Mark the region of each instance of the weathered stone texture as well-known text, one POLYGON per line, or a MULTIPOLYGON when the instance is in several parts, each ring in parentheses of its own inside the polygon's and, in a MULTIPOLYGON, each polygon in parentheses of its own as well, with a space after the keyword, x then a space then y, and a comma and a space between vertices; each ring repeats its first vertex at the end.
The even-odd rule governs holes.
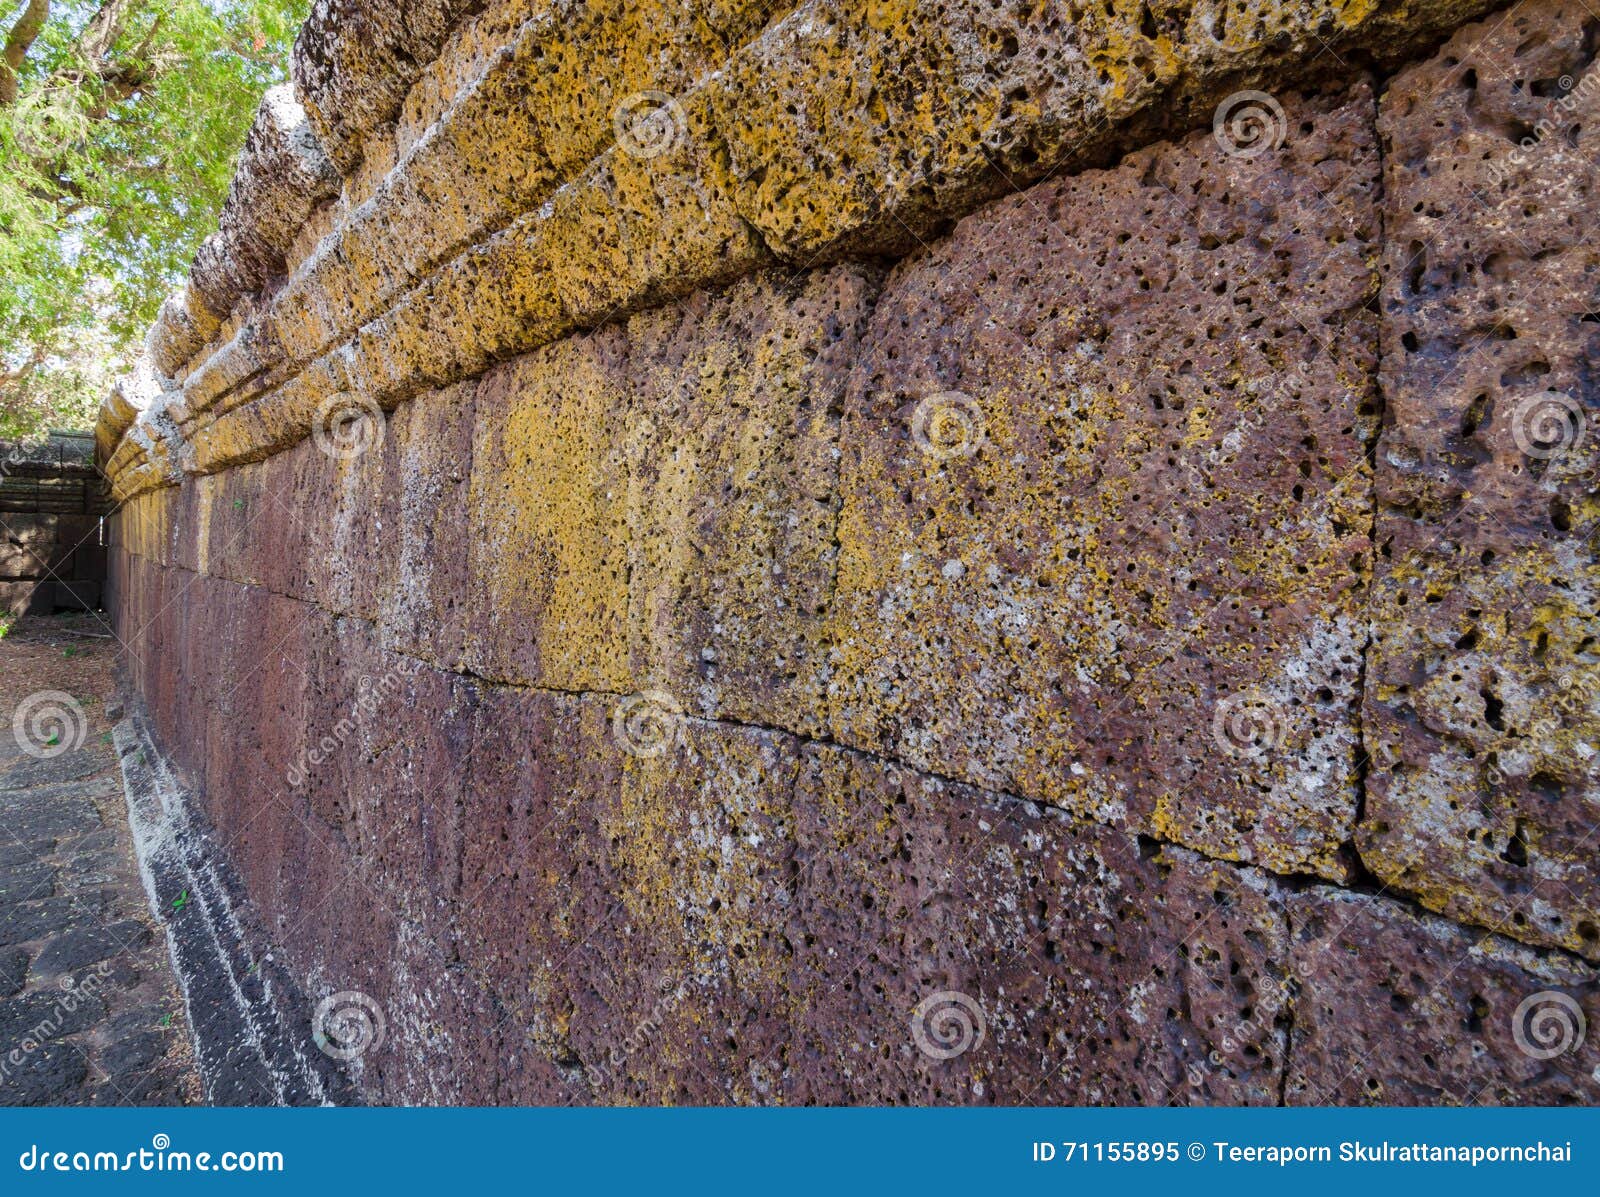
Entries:
MULTIPOLYGON (((1157 129, 1192 125, 1241 80, 1326 73, 1329 47, 1395 58, 1483 9, 1480 0, 1436 0, 1412 6, 1294 4, 1226 13, 1211 4, 1166 6, 1157 20, 1145 6, 1084 7, 1072 25, 972 4, 856 10, 817 0, 761 30, 778 12, 740 5, 690 9, 669 19, 624 5, 529 17, 508 54, 489 58, 426 137, 410 137, 404 160, 357 192, 370 201, 311 254, 301 283, 227 326, 189 291, 165 312, 151 354, 169 375, 216 337, 216 364, 198 359, 186 401, 197 419, 229 388, 261 411, 224 420, 191 465, 203 473, 263 455, 307 434, 319 400, 347 385, 390 405, 424 387, 456 383, 500 358, 753 269, 770 250, 798 266, 845 253, 901 253, 986 196, 1013 190, 1053 168, 1086 165, 1147 141, 1157 129), (334 339, 342 340, 349 378, 327 358, 334 339), (411 231, 386 240, 375 232, 399 226, 411 231), (593 55, 593 43, 619 47, 618 53, 593 55)), ((347 176, 354 167, 352 137, 325 112, 327 96, 363 80, 362 102, 337 111, 353 130, 386 127, 396 105, 387 88, 408 88, 470 5, 433 4, 403 18, 388 4, 319 5, 298 56, 301 98, 347 176), (328 39, 339 18, 373 25, 371 36, 328 39)), ((465 38, 460 61, 479 62, 482 54, 465 38)))
POLYGON ((386 546, 394 558, 392 583, 382 605, 381 620, 389 645, 445 668, 459 668, 463 660, 471 616, 467 569, 469 546, 473 541, 467 503, 473 460, 475 388, 471 385, 401 407, 389 416, 387 426, 395 446, 385 485, 395 496, 380 525, 373 529, 375 547, 386 546))
POLYGON ((460 20, 481 6, 481 0, 318 0, 297 41, 294 59, 295 87, 331 160, 347 175, 361 159, 363 140, 382 123, 392 120, 421 69, 437 57, 446 36, 460 20))
POLYGON ((850 365, 863 350, 862 338, 878 285, 873 271, 845 266, 787 280, 769 275, 720 295, 703 294, 630 320, 629 388, 645 436, 633 480, 640 512, 630 579, 630 654, 640 686, 668 691, 696 713, 821 734, 826 666, 825 629, 836 567, 840 417, 850 365))
POLYGON ((391 1102, 1034 1103, 1594 1102, 1595 1046, 1537 1060, 1529 999, 1598 1017, 1591 833, 1596 735, 1592 291, 1586 221, 1595 21, 1565 0, 1534 0, 1432 52, 1482 2, 1076 5, 1047 13, 966 2, 646 5, 318 2, 296 62, 307 117, 338 176, 256 151, 238 219, 150 337, 151 367, 105 410, 103 455, 124 504, 110 574, 132 679, 286 965, 310 995, 361 989, 386 1011, 387 1041, 350 1068, 364 1098, 391 1102), (1530 456, 1520 400, 1548 389, 1572 398, 1587 434, 1573 453, 1530 456), (1267 143, 1241 149, 1205 126, 1222 94, 1263 86, 1267 143))
MULTIPOLYGON (((1141 842, 1129 833, 1072 823, 1064 816, 926 777, 843 750, 808 750, 795 803, 798 830, 795 1000, 801 1027, 789 1054, 800 1100, 819 1102, 1063 1104, 1273 1103, 1283 1056, 1286 959, 1282 895, 1261 875, 1141 842), (907 1032, 919 1002, 950 990, 976 1001, 987 1029, 982 1043, 952 1061, 930 1060, 907 1032)), ((938 1016, 929 1011, 923 1029, 937 1041, 938 1016)))
POLYGON ((190 287, 216 316, 225 320, 242 297, 260 291, 285 272, 287 255, 314 208, 338 195, 339 176, 323 154, 303 112, 287 86, 270 89, 246 141, 224 209, 220 228, 200 248, 190 278, 190 287))
POLYGON ((467 660, 474 672, 488 677, 569 690, 629 690, 626 662, 627 557, 630 537, 627 454, 630 426, 625 378, 626 335, 620 328, 607 328, 593 335, 562 342, 492 372, 479 384, 468 523, 478 530, 468 547, 469 624, 467 660))
POLYGON ((1155 129, 1184 127, 1245 80, 1282 79, 1315 72, 1325 51, 1366 49, 1391 61, 1487 7, 1473 2, 1418 5, 1220 2, 1074 2, 1058 8, 990 4, 979 0, 903 0, 864 6, 841 0, 811 0, 736 59, 710 88, 742 211, 780 255, 804 262, 823 252, 906 252, 943 217, 990 196, 1011 192, 1054 167, 1080 167, 1150 140, 1155 129))
POLYGON ((468 524, 480 531, 469 547, 469 666, 482 676, 566 690, 663 690, 693 713, 820 731, 825 655, 822 632, 833 579, 839 419, 847 376, 875 290, 873 271, 841 266, 792 279, 761 274, 720 294, 704 292, 588 336, 569 339, 490 372, 479 386, 468 524))
POLYGON ((1291 892, 1265 874, 912 771, 892 762, 763 730, 691 721, 670 726, 654 756, 630 752, 612 699, 485 686, 386 652, 374 626, 259 590, 127 559, 147 575, 123 618, 146 620, 140 640, 161 654, 142 681, 176 757, 204 787, 216 828, 288 960, 314 991, 358 988, 382 1002, 394 1037, 357 1069, 368 1095, 386 1100, 1118 1103, 1326 1101, 1582 1100, 1594 1062, 1581 1054, 1547 1069, 1518 1053, 1508 1019, 1524 998, 1554 989, 1596 1015, 1594 971, 1377 900, 1319 887, 1291 892), (983 1035, 949 1061, 924 1055, 911 1028, 919 1018, 930 1043, 956 1031, 947 994, 964 994, 983 1035))
POLYGON ((902 265, 888 284, 852 380, 846 429, 831 725, 841 741, 888 752, 916 766, 1046 801, 1234 859, 1339 877, 1356 812, 1356 720, 1371 501, 1365 450, 1375 413, 1373 293, 1377 161, 1365 86, 1350 96, 1287 101, 1293 135, 1279 152, 1233 159, 1208 135, 1138 153, 1120 167, 1047 184, 969 218, 948 241, 902 265))
POLYGON ((1383 363, 1388 413, 1378 455, 1379 569, 1366 715, 1371 763, 1360 850, 1377 875, 1433 908, 1531 943, 1557 945, 1600 959, 1600 886, 1593 829, 1600 818, 1600 577, 1594 557, 1600 510, 1596 488, 1595 380, 1600 348, 1594 322, 1600 256, 1590 235, 1596 194, 1592 164, 1600 133, 1600 72, 1592 63, 1600 22, 1580 5, 1547 0, 1459 34, 1439 55, 1399 75, 1384 100, 1381 121, 1387 152, 1383 363))
POLYGON ((1600 1096, 1600 1047, 1593 1042, 1592 1028, 1600 1010, 1600 980, 1595 970, 1559 956, 1543 956, 1527 948, 1429 916, 1418 916, 1383 900, 1318 887, 1287 899, 1293 931, 1295 1002, 1286 1100, 1299 1105, 1592 1105, 1600 1096))

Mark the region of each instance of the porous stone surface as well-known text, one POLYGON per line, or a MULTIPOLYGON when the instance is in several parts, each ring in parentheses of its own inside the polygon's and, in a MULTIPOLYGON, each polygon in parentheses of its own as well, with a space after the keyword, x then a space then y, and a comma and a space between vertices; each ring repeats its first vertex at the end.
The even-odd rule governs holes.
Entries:
POLYGON ((284 272, 287 255, 315 207, 339 195, 339 175, 326 158, 300 106, 286 85, 269 90, 243 147, 217 232, 211 235, 198 252, 190 278, 190 288, 219 318, 227 318, 240 298, 260 291, 284 272))
POLYGON ((1281 892, 1265 877, 1106 828, 1073 823, 1063 815, 930 778, 843 749, 808 750, 796 794, 797 946, 794 985, 801 1027, 788 1055, 804 1101, 1037 1104, 1272 1104, 1284 1056, 1287 964, 1281 892), (958 1057, 942 1061, 919 1049, 918 1035, 939 1043, 952 992, 967 997, 985 1028, 983 1041, 958 1057))
POLYGON ((364 140, 379 126, 393 118, 421 69, 437 56, 446 36, 458 21, 482 5, 477 0, 317 0, 297 40, 293 64, 296 89, 331 160, 347 173, 360 161, 364 140))
POLYGON ((1389 408, 1377 456, 1379 548, 1366 716, 1371 762, 1361 840, 1363 859, 1385 882, 1444 912, 1530 943, 1559 946, 1600 960, 1600 874, 1595 867, 1595 827, 1600 815, 1600 581, 1593 544, 1600 518, 1594 379, 1600 360, 1592 219, 1600 73, 1593 62, 1600 21, 1578 4, 1520 5, 1501 18, 1462 30, 1437 56, 1402 73, 1392 83, 1382 113, 1389 220, 1384 261, 1383 382, 1389 408))
POLYGON ((1287 901, 1293 944, 1293 1040, 1284 1096, 1295 1105, 1540 1105, 1591 1104, 1600 1096, 1600 1053, 1588 1030, 1600 1010, 1600 978, 1592 967, 1558 955, 1545 955, 1489 934, 1400 908, 1376 898, 1318 888, 1296 894, 1287 901))
POLYGON ((1046 184, 969 218, 947 241, 902 265, 888 283, 852 378, 846 423, 831 726, 841 741, 888 752, 920 768, 1033 797, 1223 856, 1338 877, 1357 811, 1357 715, 1371 504, 1366 448, 1376 415, 1374 322, 1377 160, 1371 95, 1359 84, 1349 96, 1285 100, 1293 136, 1280 151, 1239 161, 1209 135, 1139 153, 1117 168, 1046 184))
MULTIPOLYGON (((771 253, 797 267, 846 253, 902 253, 986 197, 1015 190, 1053 169, 1088 165, 1209 118, 1214 104, 1245 81, 1264 84, 1328 74, 1344 50, 1392 62, 1482 10, 1482 0, 1433 0, 1420 4, 1225 6, 1206 4, 1082 6, 1071 23, 963 2, 860 11, 832 0, 815 0, 792 11, 726 4, 666 15, 621 5, 531 14, 519 25, 515 6, 498 5, 450 38, 471 5, 436 3, 414 10, 346 0, 317 6, 296 55, 298 94, 358 209, 314 245, 302 237, 300 261, 283 289, 231 314, 212 312, 191 286, 164 310, 149 347, 165 374, 183 374, 188 437, 197 449, 183 467, 206 473, 273 452, 310 432, 323 399, 354 389, 388 407, 424 388, 459 382, 499 359, 752 269, 771 253), (419 109, 440 114, 426 137, 392 126, 400 96, 438 59, 419 109), (395 144, 375 179, 359 177, 356 130, 392 129, 395 144), (506 54, 483 53, 484 32, 505 42, 506 54)), ((162 478, 132 475, 129 489, 162 484, 162 478)))
POLYGON ((467 663, 480 676, 566 690, 661 690, 693 712, 819 730, 825 655, 821 637, 833 576, 839 418, 845 382, 875 290, 874 271, 842 266, 796 278, 761 274, 720 294, 703 293, 589 335, 570 339, 491 371, 478 386, 468 523, 482 532, 466 549, 470 611, 467 663))
MULTIPOLYGON (((297 97, 332 175, 260 148, 208 263, 151 332, 148 368, 105 407, 100 452, 121 503, 109 576, 133 688, 187 838, 168 879, 212 865, 249 936, 217 962, 261 1021, 304 1030, 323 1001, 360 994, 384 1033, 337 1064, 279 1061, 331 1100, 463 1103, 1275 1104, 1593 1102, 1596 1049, 1580 1031, 1596 1010, 1590 761, 1594 757, 1592 437, 1566 455, 1527 453, 1512 413, 1529 387, 1592 406, 1592 256, 1583 244, 1593 22, 1565 0, 1529 0, 1474 26, 1486 3, 1072 4, 1057 13, 965 2, 537 6, 318 2, 296 55, 297 97)), ((0 891, 33 875, 0 859, 0 891)))

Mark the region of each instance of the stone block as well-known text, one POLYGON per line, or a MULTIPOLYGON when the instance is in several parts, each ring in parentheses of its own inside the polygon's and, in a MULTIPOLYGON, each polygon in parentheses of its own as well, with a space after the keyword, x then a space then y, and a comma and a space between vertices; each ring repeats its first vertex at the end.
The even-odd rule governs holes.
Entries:
POLYGON ((630 401, 625 387, 626 337, 620 329, 610 328, 548 347, 491 371, 478 385, 469 501, 468 594, 470 616, 466 655, 471 671, 487 678, 571 690, 630 691, 626 642, 628 554, 632 536, 627 462, 630 401))
POLYGON ((798 276, 758 275, 723 292, 704 292, 630 320, 626 426, 635 434, 628 490, 636 509, 630 565, 631 658, 639 687, 666 691, 693 713, 820 734, 827 664, 824 631, 836 563, 839 415, 850 365, 858 353, 878 282, 871 270, 845 267, 798 276))
POLYGON ((1594 969, 1558 954, 1541 954, 1497 936, 1410 911, 1392 900, 1316 887, 1288 898, 1294 945, 1293 1045, 1285 1098, 1291 1105, 1342 1105, 1592 1105, 1600 1095, 1600 1051, 1591 1030, 1600 1014, 1600 982, 1594 969))
POLYGON ((900 265, 887 283, 852 379, 844 426, 838 594, 832 613, 831 725, 839 742, 890 754, 918 768, 1049 803, 1224 858, 1342 877, 1358 801, 1357 719, 1371 520, 1370 439, 1376 414, 1373 252, 1378 161, 1371 94, 1360 84, 1347 95, 1285 98, 1290 134, 1280 148, 1251 157, 1230 154, 1210 133, 1138 152, 1118 167, 1047 183, 968 217, 949 239, 900 265))
POLYGON ((1217 102, 1238 89, 1290 83, 1319 72, 1319 58, 1358 51, 1392 63, 1490 6, 1473 0, 1433 0, 1400 8, 1376 4, 1334 5, 1308 0, 1262 6, 1249 0, 1116 0, 1110 4, 1075 0, 1060 9, 1016 9, 970 0, 885 0, 864 6, 844 0, 810 0, 771 28, 707 84, 739 209, 781 258, 799 264, 838 254, 904 253, 933 236, 941 220, 1056 171, 1092 166, 1167 131, 1208 123, 1217 102))
POLYGON ((1381 880, 1434 909, 1529 943, 1560 946, 1600 960, 1600 883, 1591 836, 1600 794, 1600 611, 1589 597, 1600 585, 1594 545, 1600 526, 1595 376, 1600 364, 1594 274, 1600 263, 1586 226, 1598 192, 1589 164, 1600 141, 1600 72, 1593 64, 1594 19, 1581 5, 1543 0, 1461 33, 1432 58, 1397 75, 1383 99, 1380 122, 1387 145, 1383 361, 1388 413, 1378 451, 1378 566, 1365 719, 1371 762, 1359 849, 1381 880))
POLYGON ((388 482, 395 495, 389 516, 394 522, 380 532, 393 542, 394 574, 381 612, 386 645, 447 669, 461 665, 470 629, 468 559, 471 542, 468 499, 473 457, 475 387, 470 385, 417 399, 393 412, 388 422, 394 438, 393 460, 395 473, 388 482))
POLYGON ((482 6, 482 0, 424 0, 420 3, 403 3, 399 0, 321 0, 313 8, 296 42, 292 70, 296 91, 326 153, 343 174, 350 175, 361 162, 364 142, 396 115, 417 75, 437 57, 448 35, 460 21, 482 6))
MULTIPOLYGON (((581 1100, 588 1090, 573 1037, 575 1020, 594 1026, 617 996, 608 986, 609 971, 595 971, 594 954, 627 960, 633 937, 654 933, 618 920, 622 884, 605 834, 620 804, 624 756, 611 740, 606 703, 550 693, 490 687, 483 694, 462 812, 462 895, 456 919, 465 980, 499 1012, 494 1049, 509 1048, 490 1068, 507 1070, 505 1100, 535 1102, 581 1100), (553 1076, 572 1077, 563 1094, 543 1087, 553 1076)), ((649 986, 656 978, 638 975, 635 984, 649 986)))
POLYGON ((789 1099, 823 1104, 1274 1104, 1285 1058, 1288 962, 1283 894, 1265 875, 1200 858, 1117 830, 1074 823, 1064 815, 928 777, 848 750, 807 747, 795 796, 797 906, 789 939, 796 946, 791 1001, 799 1023, 785 1059, 789 1099))

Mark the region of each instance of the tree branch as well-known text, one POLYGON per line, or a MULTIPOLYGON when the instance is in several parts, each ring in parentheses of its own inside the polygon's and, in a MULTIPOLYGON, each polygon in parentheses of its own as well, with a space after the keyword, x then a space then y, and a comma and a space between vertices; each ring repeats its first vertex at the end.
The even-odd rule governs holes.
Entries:
POLYGON ((0 57, 0 108, 15 104, 18 92, 18 74, 28 51, 43 29, 49 14, 49 0, 28 0, 27 5, 7 36, 0 57))
POLYGON ((104 60, 121 34, 133 9, 137 8, 142 0, 105 0, 88 23, 79 39, 79 47, 85 58, 96 67, 104 60))

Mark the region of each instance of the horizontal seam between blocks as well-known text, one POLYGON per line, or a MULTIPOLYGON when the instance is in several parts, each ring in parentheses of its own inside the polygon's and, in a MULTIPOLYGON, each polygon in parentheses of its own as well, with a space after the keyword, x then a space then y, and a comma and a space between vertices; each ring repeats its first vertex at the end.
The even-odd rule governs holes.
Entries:
MULTIPOLYGON (((1206 862, 1261 874, 1292 894, 1318 891, 1379 901, 1420 918, 1441 920, 1468 933, 1477 933, 1538 958, 1560 960, 1589 971, 1600 966, 1567 948, 1524 942, 1482 925, 1424 907, 1411 893, 1388 885, 1381 894, 1344 886, 1313 874, 1283 873, 1256 863, 1228 859, 1124 825, 1103 822, 1054 804, 998 790, 912 765, 893 755, 795 731, 780 725, 759 723, 722 716, 714 718, 684 714, 684 720, 706 727, 720 727, 787 737, 801 747, 815 747, 846 753, 900 769, 941 785, 960 787, 1002 804, 1025 806, 1033 816, 1049 815, 1079 826, 1146 839, 1162 847, 1184 852, 1206 862)), ((126 555, 160 568, 255 590, 308 607, 332 619, 345 619, 368 625, 379 634, 382 651, 416 662, 449 676, 508 691, 581 699, 623 699, 633 692, 573 689, 501 679, 466 668, 449 669, 420 655, 381 643, 385 622, 352 612, 335 612, 313 601, 252 582, 242 582, 219 574, 201 573, 180 565, 164 565, 154 559, 122 550, 126 555)))

